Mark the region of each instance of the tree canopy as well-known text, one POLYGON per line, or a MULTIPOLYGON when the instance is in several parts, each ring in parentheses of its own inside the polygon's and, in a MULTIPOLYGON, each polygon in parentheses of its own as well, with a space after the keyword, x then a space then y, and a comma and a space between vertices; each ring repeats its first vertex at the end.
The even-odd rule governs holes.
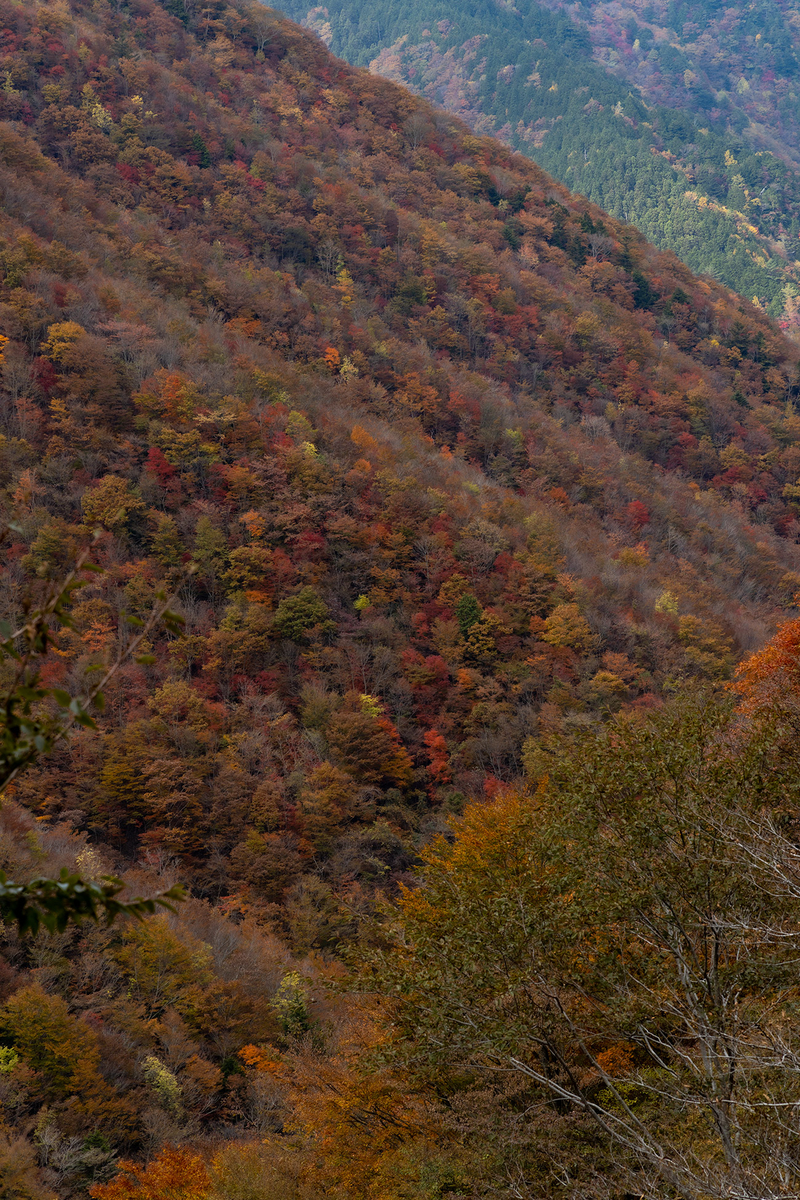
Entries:
POLYGON ((485 1141, 488 1127, 514 1127, 505 1147, 506 1160, 556 1194, 668 1189, 682 1196, 782 1195, 799 1170, 788 1113, 798 1101, 798 1053, 796 963, 800 925, 797 848, 785 822, 796 819, 799 762, 778 755, 780 736, 766 723, 745 728, 728 701, 700 694, 677 701, 653 718, 613 720, 602 732, 531 748, 527 760, 535 790, 506 793, 490 804, 473 806, 454 826, 454 840, 442 840, 425 850, 418 886, 404 893, 383 949, 372 957, 375 985, 389 1004, 391 1058, 442 1096, 467 1093, 460 1122, 466 1136, 485 1141), (519 1109, 550 1115, 520 1128, 519 1109))

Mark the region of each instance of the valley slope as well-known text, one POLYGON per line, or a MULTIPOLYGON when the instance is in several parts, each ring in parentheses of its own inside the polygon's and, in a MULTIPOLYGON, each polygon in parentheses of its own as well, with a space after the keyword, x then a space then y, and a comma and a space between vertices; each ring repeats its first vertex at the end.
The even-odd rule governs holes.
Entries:
POLYGON ((765 307, 789 329, 797 324, 800 193, 797 170, 797 13, 792 5, 764 4, 756 11, 672 4, 541 4, 526 0, 517 5, 489 2, 465 7, 428 2, 405 9, 377 4, 367 12, 347 0, 312 8, 297 0, 286 0, 284 10, 319 33, 335 52, 409 87, 467 120, 479 132, 493 134, 531 157, 567 185, 640 228, 657 245, 674 250, 694 270, 710 274, 765 307))
POLYGON ((523 745, 602 724, 615 711, 646 712, 683 687, 723 684, 742 655, 764 644, 800 589, 800 382, 796 349, 767 316, 551 180, 538 166, 402 89, 333 58, 317 39, 272 11, 242 3, 1 3, 9 86, 0 97, 0 319, 3 338, 0 485, 10 528, 0 579, 1 615, 12 621, 66 571, 96 530, 94 556, 103 570, 81 590, 44 671, 46 682, 77 696, 130 637, 128 616, 145 617, 160 589, 175 590, 184 631, 157 634, 142 662, 129 662, 107 688, 105 714, 14 783, 1 811, 3 869, 29 875, 62 867, 124 872, 137 889, 181 878, 194 893, 179 917, 134 928, 55 934, 32 947, 4 933, 0 1033, 19 1059, 0 1080, 6 1105, 0 1150, 60 1195, 81 1194, 92 1155, 111 1172, 116 1153, 150 1156, 166 1141, 203 1144, 284 1129, 289 1056, 310 1094, 317 1069, 303 1040, 312 1014, 336 1053, 365 1032, 353 1010, 322 993, 340 946, 357 939, 381 892, 407 877, 419 850, 470 797, 490 795, 521 778, 523 745))

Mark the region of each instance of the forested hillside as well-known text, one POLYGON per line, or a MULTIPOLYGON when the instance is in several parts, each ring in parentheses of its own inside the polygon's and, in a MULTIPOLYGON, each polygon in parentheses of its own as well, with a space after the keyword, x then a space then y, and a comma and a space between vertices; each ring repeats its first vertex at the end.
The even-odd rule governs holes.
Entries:
POLYGON ((300 0, 286 0, 282 9, 315 30, 336 53, 407 86, 467 120, 477 132, 493 134, 535 160, 568 187, 639 227, 654 244, 674 250, 692 269, 716 277, 793 328, 798 324, 800 184, 797 133, 797 51, 799 15, 795 7, 769 4, 743 10, 675 4, 542 4, 538 3, 457 5, 426 1, 409 9, 379 3, 365 8, 349 0, 311 8, 300 0))
POLYGON ((666 0, 626 5, 624 16, 618 5, 594 1, 585 5, 564 5, 547 2, 547 7, 564 11, 587 24, 596 57, 618 76, 634 82, 650 101, 682 108, 701 116, 725 113, 731 126, 739 132, 747 129, 757 143, 796 163, 800 160, 800 121, 797 110, 799 13, 797 4, 764 0, 752 6, 720 6, 710 0, 689 4, 666 0))
MULTIPOLYGON (((0 98, 0 299, 2 391, 0 482, 5 519, 0 605, 10 626, 65 576, 91 538, 96 566, 56 634, 41 680, 68 700, 86 692, 166 590, 184 624, 156 630, 106 687, 104 711, 11 783, 0 810, 2 869, 22 879, 75 867, 91 878, 115 870, 139 893, 181 881, 192 895, 176 916, 22 939, 5 929, 0 962, 0 1178, 11 1197, 182 1198, 491 1195, 487 1132, 450 1124, 439 1093, 383 1061, 386 1036, 367 1007, 342 991, 343 956, 359 943, 379 944, 372 922, 455 812, 537 778, 536 749, 602 735, 609 721, 642 722, 687 688, 718 689, 791 611, 800 585, 800 379, 797 349, 764 314, 553 182, 533 163, 390 83, 333 59, 317 39, 261 5, 143 0, 30 4, 1 0, 6 85, 0 98)), ((513 1195, 514 1160, 500 1138, 498 1161, 513 1195)), ((502 1105, 528 1104, 512 1087, 502 1105)))

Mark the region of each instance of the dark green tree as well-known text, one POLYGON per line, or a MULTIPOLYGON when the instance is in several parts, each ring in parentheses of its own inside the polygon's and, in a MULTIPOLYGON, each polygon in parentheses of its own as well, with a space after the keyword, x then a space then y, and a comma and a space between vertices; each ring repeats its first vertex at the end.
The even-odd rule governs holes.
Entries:
POLYGON ((466 638, 472 628, 480 619, 482 615, 482 607, 473 593, 467 593, 461 597, 456 606, 455 613, 462 637, 466 638))

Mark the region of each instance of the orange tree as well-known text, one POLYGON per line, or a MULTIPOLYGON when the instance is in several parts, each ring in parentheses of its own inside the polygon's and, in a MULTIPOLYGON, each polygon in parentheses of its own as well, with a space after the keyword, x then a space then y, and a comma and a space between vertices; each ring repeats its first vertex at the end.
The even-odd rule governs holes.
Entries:
POLYGON ((790 757, 795 752, 800 732, 800 618, 786 622, 764 648, 741 663, 730 688, 739 696, 739 710, 751 723, 761 727, 771 725, 778 736, 779 744, 790 757))
POLYGON ((189 1150, 178 1147, 167 1147, 146 1167, 126 1160, 119 1163, 117 1176, 110 1183, 97 1185, 89 1189, 89 1195, 95 1200, 151 1200, 208 1200, 211 1188, 211 1182, 203 1157, 189 1150))

